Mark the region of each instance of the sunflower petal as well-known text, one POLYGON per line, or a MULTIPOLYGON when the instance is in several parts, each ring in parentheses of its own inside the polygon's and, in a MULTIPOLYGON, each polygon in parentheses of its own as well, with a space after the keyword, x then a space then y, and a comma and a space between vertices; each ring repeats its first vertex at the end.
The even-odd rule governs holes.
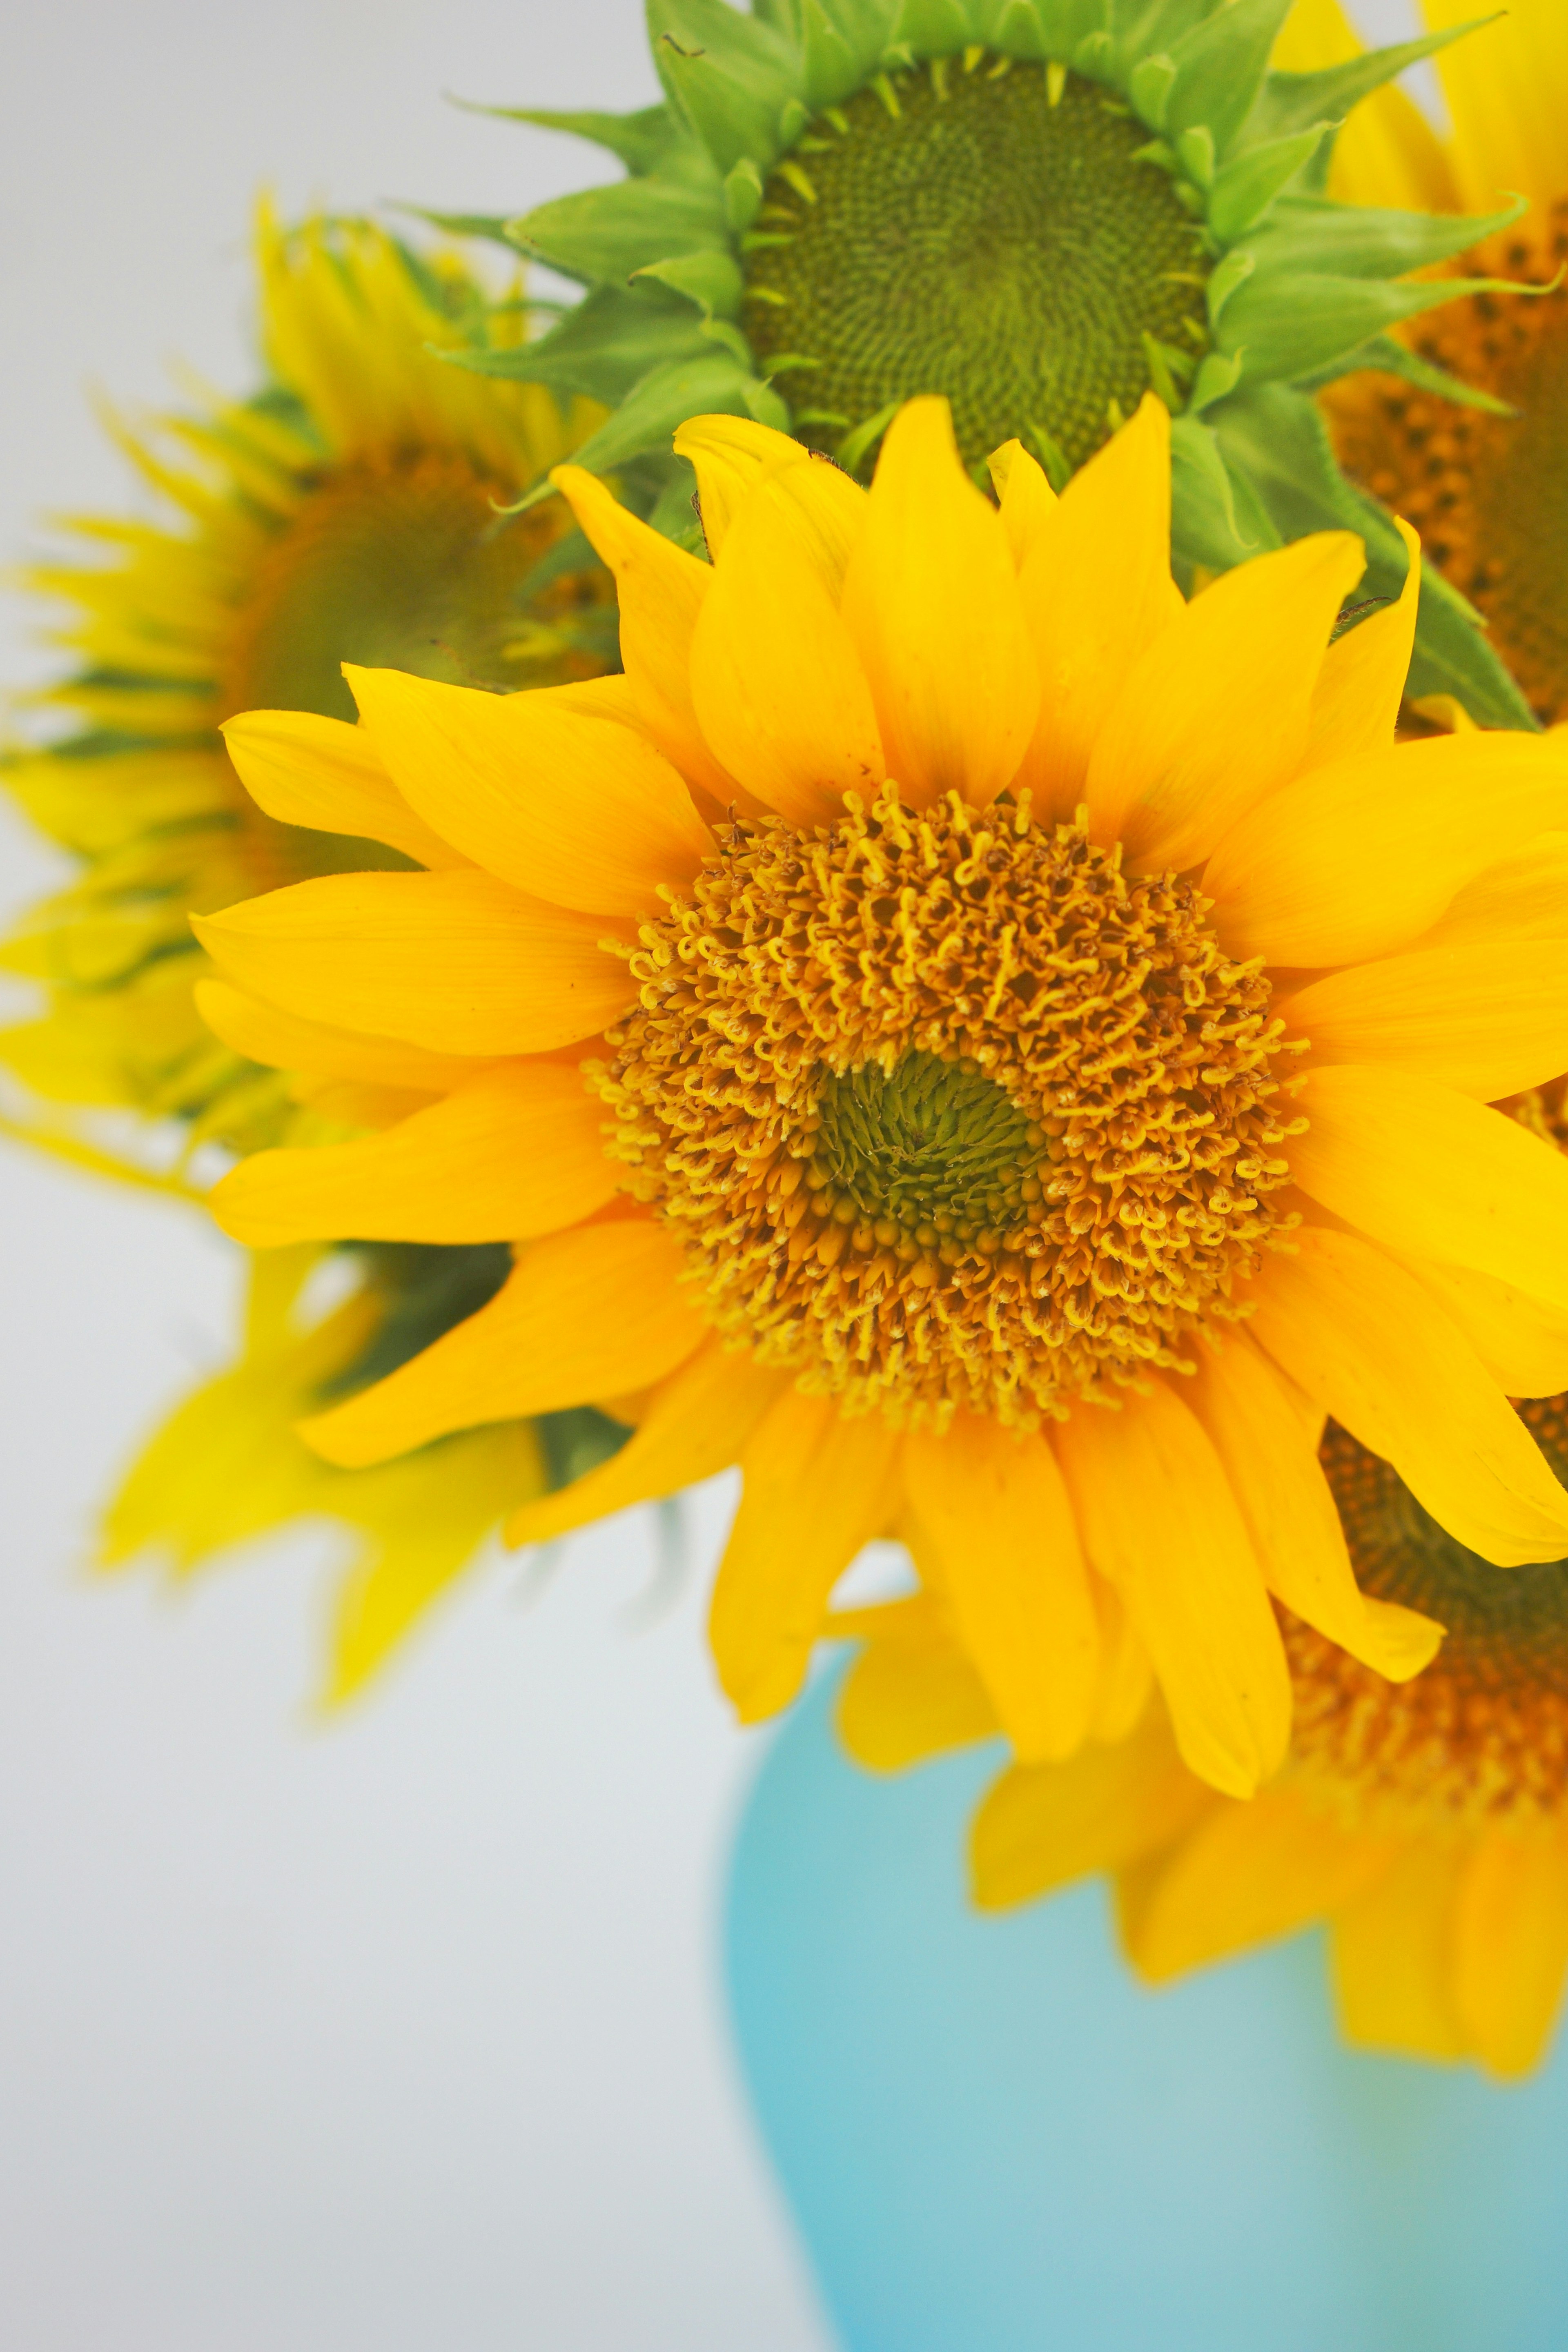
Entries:
POLYGON ((898 1434, 878 1420, 844 1418, 833 1399, 806 1397, 792 1388, 771 1409, 742 1451, 743 1494, 716 1580, 710 1621, 710 1638, 721 1685, 746 1723, 774 1714, 794 1697, 803 1681, 833 1585, 867 1542, 884 1528, 895 1507, 898 1434))
POLYGON ((1034 730, 1040 703, 1037 665, 1025 625, 1011 555, 999 517, 962 470, 946 401, 927 396, 908 403, 884 437, 864 530, 846 578, 843 611, 869 681, 888 766, 911 804, 923 805, 950 790, 982 806, 1011 781, 1034 730))
POLYGON ((1550 1306, 1484 1274, 1399 1252, 1400 1261, 1436 1297, 1464 1333, 1488 1371, 1509 1397, 1542 1398, 1568 1392, 1568 1311, 1550 1306))
POLYGON ((603 1107, 589 1096, 578 1073, 557 1064, 505 1063, 382 1134, 342 1145, 258 1152, 225 1176, 211 1196, 212 1212, 223 1229, 253 1247, 271 1247, 300 1240, 343 1237, 453 1244, 526 1239, 577 1223, 605 1203, 615 1191, 616 1171, 603 1149, 603 1107))
POLYGON ((940 1563, 942 1587, 958 1631, 1016 1753, 1025 1761, 1058 1759, 1074 1752, 1088 1734, 1097 1692, 1100 1649, 1099 1626, 1070 1504, 1059 1468, 1044 1439, 1020 1440, 993 1421, 961 1414, 946 1434, 913 1433, 904 1442, 903 1475, 908 1499, 940 1563))
POLYGON ((1043 468, 1016 438, 1010 440, 993 453, 987 463, 1015 568, 1020 572, 1036 542, 1048 530, 1058 502, 1043 468))
MULTIPOLYGON (((996 1736, 996 1716, 976 1673, 925 1592, 861 1612, 855 1629, 870 1634, 840 1685, 835 1710, 836 1726, 847 1751, 862 1768, 894 1773, 943 1752, 996 1736)), ((830 1619, 829 1631, 851 1630, 830 1619)))
POLYGON ((487 1065, 470 1056, 437 1055, 402 1042, 341 1030, 285 1012, 220 980, 196 982, 194 998, 203 1020, 226 1045, 252 1061, 306 1077, 344 1081, 438 1096, 473 1080, 487 1065))
POLYGON ((1531 940, 1558 940, 1568 935, 1568 832, 1542 833, 1508 857, 1487 868, 1461 889, 1435 925, 1415 944, 1422 950, 1458 948, 1531 940))
POLYGON ((677 1284, 682 1263, 679 1246, 657 1224, 638 1220, 577 1228, 530 1244, 503 1289, 491 1302, 375 1386, 300 1424, 300 1433, 323 1458, 349 1468, 383 1461, 455 1430, 557 1410, 637 1390, 667 1376, 701 1343, 705 1328, 677 1284))
POLYGON ((1277 1769, 1284 1754, 1290 1717, 1290 1689, 1279 1633, 1245 1525, 1216 1452, 1195 1417, 1163 1382, 1113 1412, 1079 1407, 1057 1433, 1056 1443, 1089 1559, 1100 1573, 1117 1585, 1153 1663, 1169 1707, 1178 1746, 1189 1769, 1226 1794, 1246 1798, 1277 1769))
POLYGON ((616 925, 527 898, 488 875, 468 870, 436 874, 368 874, 312 878, 192 923, 220 971, 246 989, 307 1020, 405 1041, 439 1054, 492 1056, 545 1051, 595 1034, 626 1007, 635 992, 623 960, 605 954, 599 942, 616 925))
POLYGON ((697 475, 701 525, 710 556, 716 563, 737 510, 752 489, 765 477, 784 467, 811 462, 811 453, 790 436, 746 418, 710 414, 688 419, 674 433, 675 454, 689 460, 697 475))
POLYGON ((589 713, 580 688, 542 688, 505 696, 344 664, 344 672, 371 738, 409 803, 439 821, 463 851, 497 877, 552 904, 591 913, 635 918, 658 910, 659 884, 684 888, 716 845, 678 772, 633 726, 589 713))
POLYGON ((1464 2054, 1464 2042, 1453 2003, 1449 1981, 1450 1931, 1459 1852, 1454 1842, 1419 1840, 1395 1859, 1389 1870, 1335 1912, 1331 1936, 1332 1969, 1343 2031, 1353 2043, 1428 2059, 1453 2059, 1464 2054))
MULTIPOLYGON (((1558 0, 1511 0, 1507 15, 1488 24, 1474 41, 1439 54, 1437 68, 1453 127, 1452 149, 1464 205, 1485 207, 1497 204, 1500 191, 1519 191, 1546 209, 1563 194, 1565 187, 1563 126, 1568 118, 1568 20, 1558 0)), ((1472 21, 1475 12, 1462 0, 1425 0, 1425 18, 1433 31, 1472 21)))
POLYGON ((1248 1331, 1304 1391, 1371 1450, 1386 1459, 1440 1524, 1481 1556, 1505 1566, 1561 1559, 1568 1549, 1568 1496, 1457 1325, 1414 1276, 1357 1235, 1310 1226, 1296 1234, 1297 1255, 1274 1259, 1257 1287, 1248 1331))
POLYGON ((1514 2080, 1531 2072, 1542 2059, 1559 2016, 1568 1969, 1568 1844, 1559 1828, 1513 1832, 1500 1828, 1480 1837, 1460 1875, 1453 1915, 1452 2000, 1468 2042, 1491 2074, 1514 2080))
POLYGON ((1390 751, 1413 652, 1421 583, 1421 545, 1414 530, 1397 516, 1393 519, 1407 552, 1408 569, 1400 597, 1391 605, 1359 622, 1328 647, 1311 699, 1309 742, 1303 766, 1309 770, 1338 759, 1365 756, 1390 751))
POLYGON ((1563 936, 1415 950, 1354 966, 1312 982, 1273 1008, 1293 1032, 1310 1041, 1315 1063, 1388 1064, 1488 1103, 1535 1087, 1568 1069, 1568 909, 1558 915, 1563 936))
POLYGON ((1175 1839, 1217 1801, 1181 1762, 1163 1710, 1155 1706, 1130 1737, 1110 1746, 1089 1746, 1063 1765, 1013 1767, 991 1786, 976 1812, 970 1834, 971 1883, 975 1902, 983 1909, 1003 1909, 1039 1897, 1093 1872, 1122 1868, 1175 1839))
POLYGON ((253 801, 280 823, 384 843, 429 868, 466 864, 463 853, 423 820, 397 789, 371 739, 360 728, 310 712, 255 710, 229 719, 221 728, 233 763, 253 801))

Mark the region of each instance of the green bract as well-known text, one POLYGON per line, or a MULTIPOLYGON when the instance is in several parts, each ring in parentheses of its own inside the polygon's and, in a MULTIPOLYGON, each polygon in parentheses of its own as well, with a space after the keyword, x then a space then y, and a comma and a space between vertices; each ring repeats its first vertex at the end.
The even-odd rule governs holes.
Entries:
MULTIPOLYGON (((946 393, 968 463, 1016 434, 1061 485, 1152 387, 1173 411, 1173 558, 1184 582, 1321 527, 1352 527, 1369 546, 1368 595, 1396 594, 1406 559, 1385 512, 1340 476, 1310 393, 1332 377, 1370 366, 1431 382, 1433 372, 1390 334, 1396 323, 1492 281, 1405 275, 1450 259, 1518 215, 1457 218, 1345 206, 1322 194, 1332 137, 1354 103, 1465 26, 1303 76, 1270 72, 1268 60, 1291 0, 756 0, 752 16, 717 0, 648 0, 650 30, 666 103, 626 117, 517 110, 518 119, 587 136, 621 158, 627 178, 546 204, 518 220, 452 223, 501 236, 587 289, 551 332, 524 349, 466 355, 462 363, 591 394, 615 411, 576 461, 609 472, 676 538, 691 534, 690 474, 669 453, 673 428, 697 412, 740 413, 790 431, 864 475, 889 419, 908 396, 946 393)), ((1460 595, 1427 572, 1410 690, 1455 693, 1481 721, 1529 727, 1531 717, 1460 595)))

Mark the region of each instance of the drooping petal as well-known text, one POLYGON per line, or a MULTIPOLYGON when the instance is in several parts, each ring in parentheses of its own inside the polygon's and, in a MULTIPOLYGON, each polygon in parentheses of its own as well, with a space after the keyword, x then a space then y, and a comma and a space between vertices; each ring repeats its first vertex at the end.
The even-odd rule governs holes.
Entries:
POLYGON ((1321 969, 1391 953, 1429 929, 1463 885, 1542 832, 1568 824, 1568 740, 1474 730, 1399 746, 1384 756, 1332 762, 1289 782, 1241 818, 1217 847, 1204 874, 1203 889, 1215 903, 1213 920, 1231 953, 1290 967, 1321 969))
POLYGON ((1122 1939, 1139 1974, 1154 1982, 1165 1981, 1193 1968, 1295 1932, 1352 1898, 1386 1869, 1394 1853, 1389 1841, 1346 1828, 1329 1811, 1312 1806, 1294 1789, 1268 1790, 1248 1805, 1218 1804, 1176 1845, 1157 1870, 1143 1875, 1121 1906, 1122 1939))
POLYGON ((1084 788, 1092 838, 1107 844, 1121 838, 1139 865, 1181 868, 1205 859, 1232 827, 1297 774, 1307 750, 1312 698, 1336 614, 1364 566, 1363 543, 1350 533, 1326 531, 1241 564, 1216 580, 1163 630, 1129 672, 1096 742, 1084 788))
POLYGON ((1273 1008, 1295 1034, 1310 1040, 1315 1063, 1389 1064, 1487 1103, 1536 1087, 1568 1069, 1568 908, 1564 905, 1562 937, 1415 950, 1353 966, 1312 982, 1273 1008))
POLYGON ((833 1585, 866 1543, 884 1528, 895 1506, 898 1436, 879 1418, 845 1418, 835 1399, 808 1397, 791 1388, 770 1410, 742 1452, 743 1495, 717 1576, 709 1629, 721 1681, 743 1722, 757 1721, 786 1706, 800 1688, 833 1585))
POLYGON ((736 1460, 756 1423, 786 1383, 788 1375, 759 1367, 751 1354, 728 1350, 712 1339, 658 1387, 627 1443, 613 1457, 556 1492, 524 1505, 507 1522, 506 1538, 514 1546, 542 1542, 641 1502, 663 1498, 713 1475, 736 1460))
POLYGON ((1452 2000, 1468 2042, 1491 2073, 1507 2080, 1529 2074, 1542 2059, 1559 2016, 1568 1969, 1568 1841, 1557 1827, 1515 1830, 1498 1828, 1479 1839, 1459 1876, 1453 1916, 1452 2000))
POLYGON ((1302 764, 1308 770, 1339 760, 1384 752, 1391 749, 1414 646, 1421 580, 1421 554, 1418 536, 1401 518, 1394 520, 1406 550, 1409 566, 1401 595, 1393 604, 1360 621, 1328 647, 1311 699, 1308 746, 1302 764))
POLYGON ((550 478, 569 500, 579 525, 616 579, 622 658, 647 734, 689 782, 704 788, 721 808, 735 799, 735 785, 710 751, 692 709, 689 674, 691 639, 699 612, 711 583, 711 569, 620 507, 605 485, 582 468, 568 465, 554 468, 550 478))
POLYGON ((697 474, 701 525, 711 560, 717 562, 735 513, 750 491, 766 476, 785 467, 811 462, 811 452, 791 436, 747 418, 710 414, 688 419, 676 431, 673 444, 676 454, 690 461, 697 474))
POLYGON ((1352 2043, 1430 2059, 1452 2059, 1463 2054, 1464 2042, 1453 2005, 1450 1983, 1451 1920, 1460 1850, 1452 1839, 1422 1839, 1412 1843, 1385 1873, 1335 1912, 1331 1936, 1332 1968, 1343 2030, 1352 2043))
POLYGON ((1186 1393, 1215 1447, 1240 1507, 1269 1590, 1298 1616, 1392 1681, 1404 1682, 1431 1662, 1444 1628, 1413 1610, 1363 1596, 1356 1583, 1339 1515, 1303 1417, 1288 1395, 1286 1379, 1238 1333, 1201 1360, 1197 1378, 1186 1393))
POLYGON ((1161 1381, 1117 1412, 1078 1407, 1055 1438, 1089 1559, 1120 1591, 1153 1662, 1183 1757, 1192 1770, 1226 1794, 1248 1798, 1283 1758, 1290 1720, 1290 1689, 1279 1633, 1240 1511, 1215 1449, 1194 1413, 1161 1381))
POLYGON ((706 1328, 677 1282, 682 1265, 679 1248, 658 1225, 638 1219, 583 1227, 531 1244, 499 1296, 394 1373, 346 1402, 299 1424, 301 1436, 323 1457, 349 1468, 385 1460, 447 1433, 500 1420, 533 1415, 634 1391, 667 1376, 700 1346, 706 1328))
POLYGON ((1363 1444, 1390 1462, 1428 1511, 1462 1543, 1502 1566, 1561 1559, 1568 1549, 1568 1495, 1458 1328, 1413 1275, 1357 1235, 1309 1226, 1295 1236, 1297 1255, 1274 1258, 1256 1288, 1248 1331, 1309 1395, 1363 1444))
POLYGON ((816 824, 839 814, 847 790, 871 796, 886 776, 882 745, 867 677, 837 604, 847 547, 865 521, 866 494, 835 467, 810 466, 778 470, 755 486, 735 511, 693 639, 691 683, 695 712, 716 757, 755 797, 798 824, 816 824))
POLYGON ((193 917, 193 927, 221 971, 242 987, 305 1019, 405 1040, 440 1054, 491 1056, 546 1051, 595 1034, 624 1009, 635 992, 624 960, 607 954, 599 943, 618 926, 530 898, 488 875, 468 869, 438 874, 368 874, 312 878, 207 918, 193 917))
POLYGON ((1568 1391, 1568 1311, 1546 1304, 1484 1274, 1400 1252, 1400 1261, 1437 1299, 1463 1332, 1489 1373, 1509 1397, 1536 1398, 1555 1396, 1568 1391))
POLYGON ((908 403, 884 436, 865 527, 846 577, 843 611, 870 685, 888 769, 914 805, 953 790, 981 806, 1011 782, 1035 728, 1039 704, 1038 678, 1005 534, 998 515, 963 471, 945 400, 928 396, 908 403))
POLYGON ((236 770, 257 804, 280 823, 384 843, 429 868, 465 865, 465 854, 421 817, 399 792, 371 739, 358 727, 310 712, 257 710, 228 719, 221 730, 236 770))
MULTIPOLYGON (((1163 404, 1151 394, 1130 422, 1071 478, 1059 500, 1047 508, 1034 485, 1029 539, 1020 562, 1020 594, 1040 671, 1040 713, 1017 780, 1034 791, 1040 814, 1069 820, 1084 792, 1093 753, 1110 713, 1139 661, 1187 609, 1170 574, 1170 418, 1163 404)), ((1005 526, 1020 467, 1016 465, 1002 508, 1005 526)))
POLYGON ((973 1667, 927 1592, 865 1610, 829 1617, 829 1630, 837 1635, 862 1632, 869 1636, 841 1684, 835 1710, 836 1727, 847 1751, 865 1769, 893 1773, 957 1748, 995 1737, 999 1727, 994 1710, 973 1667))
POLYGON ((906 1440, 902 1472, 909 1502, 940 1562, 942 1587, 957 1629, 1017 1755, 1025 1762, 1070 1756, 1088 1734, 1097 1692, 1100 1654, 1099 1626, 1070 1502, 1060 1470, 1043 1438, 1023 1441, 992 1420, 962 1413, 946 1434, 915 1433, 906 1440))
POLYGON ((1568 1308, 1568 1158, 1502 1112, 1403 1070, 1343 1065, 1312 1071, 1300 1098, 1309 1122, 1306 1133, 1289 1141, 1291 1177, 1310 1197, 1378 1242, 1476 1269, 1552 1304, 1568 1308))
POLYGON ((402 1042, 331 1027, 283 1011, 223 981, 198 982, 194 995, 202 1018, 222 1041, 250 1060, 293 1074, 439 1096, 471 1081, 488 1064, 474 1057, 435 1054, 402 1042))
POLYGON ((1181 1762, 1163 1710, 1155 1706, 1131 1736, 1114 1744, 1089 1746, 1063 1765, 1014 1767, 991 1786, 973 1819, 970 1850, 972 1890, 983 1909, 1002 1909, 1039 1897, 1094 1871, 1120 1869, 1168 1843, 1219 1801, 1181 1762))
POLYGON ((636 727, 595 713, 582 688, 565 687, 500 695, 421 679, 393 670, 343 667, 369 735, 406 799, 489 873, 556 906, 631 919, 658 911, 658 886, 685 887, 716 845, 679 774, 636 727))
POLYGON ((579 1222, 611 1199, 617 1174, 603 1146, 604 1110, 574 1070, 550 1062, 504 1063, 382 1134, 337 1146, 264 1151, 247 1160, 223 1179, 211 1196, 212 1212, 222 1228, 253 1247, 272 1247, 299 1240, 344 1237, 453 1244, 528 1239, 579 1222))

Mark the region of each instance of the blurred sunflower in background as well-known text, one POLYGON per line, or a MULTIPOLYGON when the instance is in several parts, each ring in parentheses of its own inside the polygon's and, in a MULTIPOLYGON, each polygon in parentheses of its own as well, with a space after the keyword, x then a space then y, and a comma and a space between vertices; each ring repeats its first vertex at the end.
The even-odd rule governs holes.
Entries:
MULTIPOLYGON (((10 1129, 111 1175, 195 1194, 184 1172, 196 1148, 359 1132, 405 1108, 407 1097, 310 1066, 271 1068, 202 1022, 195 994, 207 966, 189 919, 272 886, 370 864, 405 868, 431 854, 424 832, 325 831, 264 809, 240 788, 218 732, 226 717, 258 703, 302 712, 351 713, 340 664, 357 657, 498 691, 599 675, 616 662, 612 583, 560 507, 509 517, 503 510, 595 427, 601 412, 528 383, 489 383, 443 362, 453 345, 521 339, 530 315, 521 298, 500 305, 452 251, 423 257, 370 224, 318 218, 287 230, 263 208, 256 237, 265 387, 242 402, 203 393, 189 411, 111 428, 168 519, 74 519, 76 555, 28 567, 25 583, 71 612, 58 633, 72 667, 32 698, 36 745, 5 757, 0 783, 80 868, 65 888, 28 910, 0 950, 5 967, 43 991, 43 1013, 0 1033, 0 1058, 21 1095, 10 1129)), ((291 1434, 299 1414, 421 1346, 494 1293, 507 1275, 507 1252, 378 1251, 339 1262, 355 1295, 321 1297, 309 1255, 256 1273, 245 1358, 178 1410, 107 1515, 106 1558, 158 1548, 184 1570, 225 1546, 303 1514, 324 1514, 357 1530, 360 1554, 340 1601, 331 1686, 351 1686, 424 1601, 466 1560, 503 1507, 615 1442, 609 1424, 497 1431, 368 1480, 330 1473, 291 1434)))
POLYGON ((1170 577, 1168 412, 1155 397, 1057 495, 1020 445, 998 452, 999 511, 967 479, 942 401, 913 402, 889 428, 870 491, 766 426, 716 415, 683 426, 712 562, 679 550, 571 465, 555 478, 618 583, 626 677, 500 698, 383 669, 350 671, 362 726, 263 712, 226 730, 242 776, 331 828, 379 793, 385 837, 416 821, 446 845, 429 871, 322 877, 205 919, 214 1021, 295 1062, 307 1024, 346 1075, 390 1076, 426 1099, 377 1138, 258 1154, 216 1190, 219 1221, 260 1249, 365 1234, 414 1244, 514 1242, 516 1269, 493 1301, 382 1381, 305 1424, 320 1454, 359 1468, 500 1419, 606 1403, 637 1424, 616 1457, 510 1522, 530 1541, 741 1464, 743 1493, 715 1588, 711 1632, 721 1681, 747 1719, 777 1711, 799 1688, 839 1574, 874 1536, 904 1536, 1022 1759, 1053 1759, 1131 1727, 1157 1679, 1186 1766, 1233 1798, 1248 1797, 1285 1757, 1291 1684, 1271 1594, 1349 1654, 1398 1681, 1432 1658, 1443 1621, 1359 1589, 1315 1445, 1324 1411, 1394 1465, 1440 1527, 1504 1570, 1568 1550, 1568 1496, 1509 1396, 1561 1388, 1568 1358, 1568 1163, 1492 1101, 1545 1081, 1568 1061, 1568 944, 1541 914, 1542 873, 1561 877, 1568 751, 1547 737, 1478 732, 1394 747, 1419 577, 1412 551, 1400 603, 1335 635, 1364 558, 1350 533, 1322 533, 1237 568, 1186 604, 1170 577))
MULTIPOLYGON (((1395 331, 1430 380, 1412 383, 1370 373, 1339 382, 1322 394, 1340 462, 1352 478, 1419 529, 1428 558, 1486 619, 1491 641, 1541 721, 1568 720, 1568 13, 1557 0, 1514 0, 1504 16, 1436 60, 1452 133, 1441 139, 1417 108, 1396 90, 1381 89, 1346 127, 1335 148, 1330 187, 1344 202, 1456 213, 1514 191, 1529 201, 1523 217, 1450 266, 1513 278, 1540 290, 1526 297, 1491 289, 1395 331), (1485 407, 1447 397, 1444 374, 1489 395, 1485 407)), ((1298 0, 1280 54, 1300 69, 1321 69, 1356 56, 1361 46, 1336 0, 1298 0)), ((1468 14, 1458 0, 1420 0, 1422 16, 1434 32, 1450 30, 1468 14)))

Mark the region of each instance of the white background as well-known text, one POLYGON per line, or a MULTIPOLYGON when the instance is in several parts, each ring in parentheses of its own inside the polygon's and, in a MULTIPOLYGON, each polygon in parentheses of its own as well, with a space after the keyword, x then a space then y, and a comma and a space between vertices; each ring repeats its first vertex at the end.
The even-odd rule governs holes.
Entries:
MULTIPOLYGON (((0 1576, 0 2346, 24 2352, 815 2352, 826 2339, 736 2087, 717 1988, 714 1927, 726 1839, 754 1756, 716 1697, 700 1644, 701 1575, 651 1629, 635 1612, 654 1568, 649 1529, 637 1516, 579 1541, 541 1594, 498 1554, 363 1705, 324 1729, 306 1711, 331 1562, 321 1540, 301 1538, 212 1574, 174 1601, 144 1574, 96 1583, 84 1573, 93 1507, 158 1412, 226 1351, 236 1292, 230 1255, 187 1214, 46 1169, 0 1145, 5 1562, 0 1576)), ((89 380, 132 402, 164 402, 176 356, 233 390, 248 383, 247 221, 257 185, 271 182, 286 209, 408 196, 439 207, 506 213, 610 173, 587 147, 445 108, 442 89, 500 102, 627 108, 656 95, 635 0, 268 0, 251 11, 208 0, 50 0, 9 24, 0 171, 0 556, 36 543, 38 512, 135 503, 84 398, 89 380)), ((58 870, 14 823, 0 818, 0 898, 16 908, 58 870)), ((5 604, 0 680, 41 675, 28 609, 5 604)), ((1409 29, 1405 0, 1367 5, 1362 21, 1388 36, 1409 29)), ((711 1557, 723 1493, 699 1506, 692 1554, 711 1557)))

